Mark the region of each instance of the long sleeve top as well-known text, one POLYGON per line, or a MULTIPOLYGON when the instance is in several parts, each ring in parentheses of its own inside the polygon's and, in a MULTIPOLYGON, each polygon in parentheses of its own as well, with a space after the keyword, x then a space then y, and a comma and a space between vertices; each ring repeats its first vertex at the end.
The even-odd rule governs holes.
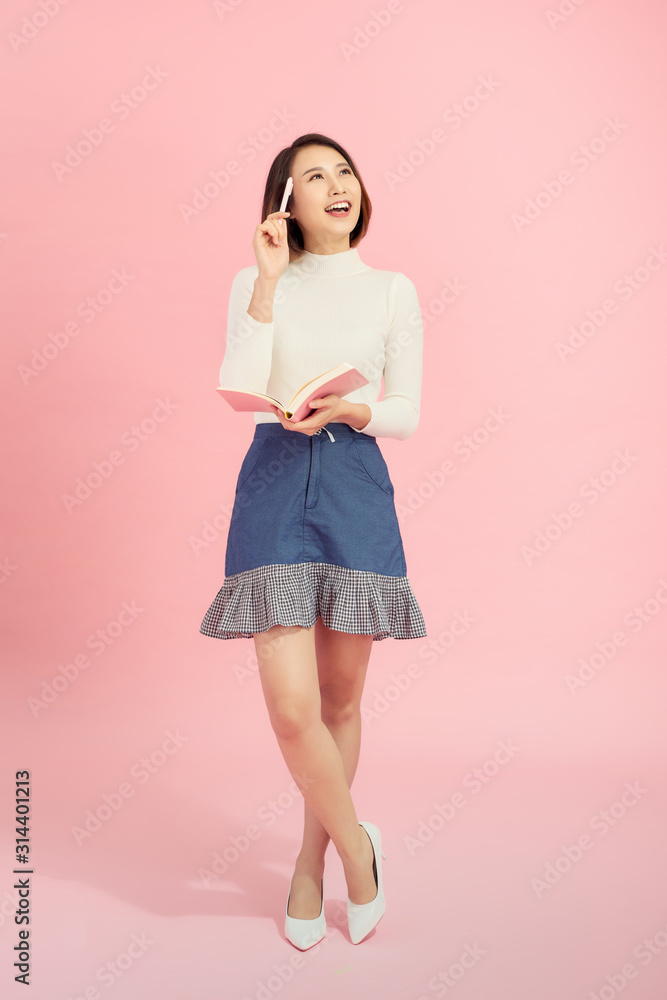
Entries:
MULTIPOLYGON (((346 361, 368 378, 369 383, 345 395, 347 401, 369 405, 372 419, 357 432, 403 440, 413 434, 419 422, 422 370, 423 336, 422 318, 415 286, 403 273, 375 269, 363 263, 356 248, 330 255, 306 253, 298 260, 292 261, 277 281, 272 323, 261 323, 247 313, 258 272, 257 264, 241 269, 233 279, 229 301, 226 349, 220 370, 220 386, 261 392, 286 402, 306 381, 346 361), (377 400, 384 376, 384 398, 377 400)), ((254 413, 255 422, 280 422, 274 413, 259 411, 254 413)))

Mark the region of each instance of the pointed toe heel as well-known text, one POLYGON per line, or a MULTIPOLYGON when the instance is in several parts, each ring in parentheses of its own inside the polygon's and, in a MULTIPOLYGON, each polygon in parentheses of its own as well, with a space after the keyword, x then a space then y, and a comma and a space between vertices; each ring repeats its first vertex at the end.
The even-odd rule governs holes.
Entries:
POLYGON ((386 856, 381 846, 381 836, 379 828, 371 823, 362 821, 359 825, 363 827, 370 838, 374 854, 374 870, 377 888, 376 898, 365 904, 355 904, 347 897, 347 914, 350 937, 353 944, 358 944, 373 930, 385 912, 385 901, 381 858, 386 860, 386 856))
POLYGON ((290 943, 301 950, 307 950, 323 939, 326 933, 326 922, 323 907, 323 879, 321 885, 321 905, 320 914, 314 919, 302 919, 289 916, 288 911, 291 892, 292 880, 290 880, 290 887, 285 912, 285 936, 290 943))

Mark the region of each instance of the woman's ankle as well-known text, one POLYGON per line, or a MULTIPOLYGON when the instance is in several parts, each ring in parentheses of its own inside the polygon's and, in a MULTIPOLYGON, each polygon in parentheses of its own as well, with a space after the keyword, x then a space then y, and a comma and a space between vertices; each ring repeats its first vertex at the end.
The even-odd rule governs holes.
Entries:
POLYGON ((317 878, 321 878, 324 872, 325 862, 324 854, 307 851, 308 852, 301 851, 296 859, 295 865, 295 869, 302 873, 307 873, 312 875, 317 878))
POLYGON ((358 838, 348 851, 344 852, 339 851, 338 853, 345 871, 349 870, 354 871, 364 864, 367 853, 366 845, 370 844, 370 840, 364 828, 358 825, 358 838))

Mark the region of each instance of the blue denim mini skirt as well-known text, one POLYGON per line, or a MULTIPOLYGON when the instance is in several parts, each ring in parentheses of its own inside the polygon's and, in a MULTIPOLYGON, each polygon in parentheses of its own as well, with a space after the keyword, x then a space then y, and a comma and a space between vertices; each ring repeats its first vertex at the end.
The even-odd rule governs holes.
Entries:
POLYGON ((394 501, 394 487, 376 437, 357 432, 345 423, 331 422, 311 436, 289 430, 276 422, 259 422, 239 471, 227 540, 224 583, 206 613, 200 627, 201 634, 222 639, 250 637, 277 624, 311 627, 320 616, 327 627, 351 633, 372 635, 375 640, 426 637, 425 621, 406 574, 406 562, 394 501))

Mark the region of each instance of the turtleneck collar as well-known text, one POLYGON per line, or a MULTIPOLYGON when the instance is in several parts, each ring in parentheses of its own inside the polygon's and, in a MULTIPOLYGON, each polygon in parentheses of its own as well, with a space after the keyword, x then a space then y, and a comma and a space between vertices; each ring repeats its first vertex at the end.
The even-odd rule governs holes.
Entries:
POLYGON ((337 276, 353 274, 366 270, 368 266, 360 258, 356 246, 346 251, 330 254, 316 254, 305 250, 303 256, 291 262, 290 266, 296 269, 301 273, 319 276, 337 276))

